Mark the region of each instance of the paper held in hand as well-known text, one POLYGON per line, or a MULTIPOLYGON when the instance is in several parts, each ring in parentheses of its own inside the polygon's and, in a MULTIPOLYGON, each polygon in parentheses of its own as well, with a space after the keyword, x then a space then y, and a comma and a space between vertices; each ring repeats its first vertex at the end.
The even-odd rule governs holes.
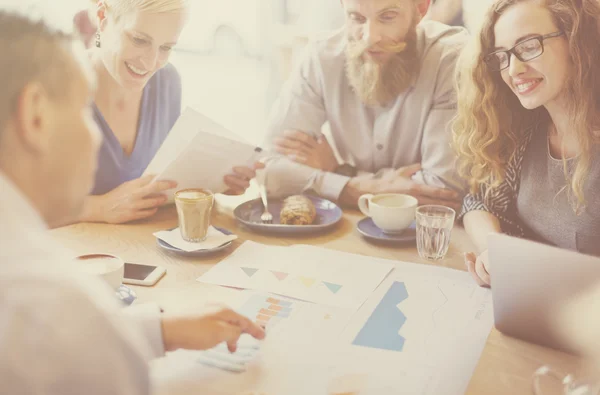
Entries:
MULTIPOLYGON (((189 188, 204 188, 216 193, 224 192, 227 188, 223 180, 224 176, 231 173, 234 166, 245 166, 252 167, 253 163, 265 156, 262 149, 251 144, 241 141, 237 135, 216 123, 198 112, 188 107, 184 111, 171 130, 162 145, 146 169, 144 175, 156 174, 156 180, 172 180, 178 183, 177 190, 189 188)), ((174 190, 169 192, 169 202, 173 201, 174 190)))

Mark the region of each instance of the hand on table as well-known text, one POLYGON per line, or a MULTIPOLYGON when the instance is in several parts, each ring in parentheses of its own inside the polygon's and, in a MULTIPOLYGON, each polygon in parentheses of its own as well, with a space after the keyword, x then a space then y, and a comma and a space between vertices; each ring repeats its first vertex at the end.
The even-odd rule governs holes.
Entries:
POLYGON ((379 187, 377 193, 401 193, 410 195, 418 199, 420 205, 442 205, 452 208, 456 211, 460 210, 463 201, 457 192, 447 188, 443 188, 435 187, 418 183, 412 180, 412 176, 422 169, 420 164, 414 164, 409 166, 389 170, 384 173, 379 180, 379 187))
POLYGON ((167 202, 167 197, 164 192, 174 188, 178 185, 172 181, 160 181, 152 182, 155 176, 150 175, 126 182, 106 194, 99 196, 89 196, 84 211, 85 213, 82 219, 98 222, 104 222, 114 224, 118 224, 147 218, 155 214, 159 207, 167 202))
POLYGON ((231 195, 239 195, 243 194, 250 185, 250 180, 256 176, 256 170, 261 169, 265 167, 264 163, 260 162, 256 162, 252 168, 247 167, 243 166, 237 166, 232 169, 232 173, 225 176, 224 179, 225 184, 230 188, 224 194, 231 195))
POLYGON ((230 352, 235 352, 237 348, 237 343, 242 333, 247 333, 259 340, 265 337, 265 330, 249 319, 227 308, 219 308, 215 311, 195 316, 163 318, 162 323, 163 340, 166 351, 173 351, 178 349, 199 350, 204 350, 212 348, 225 341, 230 352))
POLYGON ((488 251, 487 249, 478 256, 471 252, 465 254, 465 263, 469 272, 478 285, 484 287, 491 287, 491 280, 489 272, 489 266, 488 251))
POLYGON ((282 137, 275 138, 275 148, 277 152, 288 157, 295 162, 325 171, 332 172, 338 167, 338 163, 334 153, 326 137, 322 135, 316 138, 310 134, 297 130, 285 130, 282 137))

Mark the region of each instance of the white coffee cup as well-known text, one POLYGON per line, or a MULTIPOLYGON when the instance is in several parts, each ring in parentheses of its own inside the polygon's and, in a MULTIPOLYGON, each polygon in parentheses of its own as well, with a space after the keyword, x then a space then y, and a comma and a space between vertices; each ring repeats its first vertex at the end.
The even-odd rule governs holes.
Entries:
POLYGON ((363 214, 372 218, 376 226, 386 233, 401 233, 411 225, 415 218, 415 214, 418 204, 418 200, 412 196, 403 194, 390 193, 377 195, 369 194, 362 195, 359 199, 358 204, 359 208, 363 214))
POLYGON ((85 273, 98 276, 107 282, 111 288, 117 290, 122 284, 124 276, 124 261, 120 258, 116 256, 108 254, 90 254, 77 257, 76 261, 82 271, 85 273))

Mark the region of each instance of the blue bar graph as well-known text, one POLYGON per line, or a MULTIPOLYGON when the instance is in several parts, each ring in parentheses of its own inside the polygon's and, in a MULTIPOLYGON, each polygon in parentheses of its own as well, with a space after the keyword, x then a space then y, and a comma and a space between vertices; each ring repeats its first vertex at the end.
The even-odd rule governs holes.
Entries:
POLYGON ((401 282, 394 282, 371 315, 352 343, 354 345, 372 348, 401 352, 404 346, 405 338, 398 334, 400 329, 405 323, 407 319, 397 305, 409 297, 405 284, 401 282))

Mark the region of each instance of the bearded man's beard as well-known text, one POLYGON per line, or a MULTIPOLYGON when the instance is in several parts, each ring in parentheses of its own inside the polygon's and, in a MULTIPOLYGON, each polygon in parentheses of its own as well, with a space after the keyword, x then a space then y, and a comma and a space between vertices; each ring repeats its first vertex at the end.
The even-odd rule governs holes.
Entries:
POLYGON ((353 90, 367 106, 386 106, 408 88, 418 72, 420 64, 416 44, 416 25, 413 25, 404 43, 396 43, 389 45, 377 45, 375 49, 393 53, 386 63, 380 64, 371 59, 365 59, 364 55, 366 50, 371 49, 364 44, 349 38, 346 50, 346 73, 353 90))

